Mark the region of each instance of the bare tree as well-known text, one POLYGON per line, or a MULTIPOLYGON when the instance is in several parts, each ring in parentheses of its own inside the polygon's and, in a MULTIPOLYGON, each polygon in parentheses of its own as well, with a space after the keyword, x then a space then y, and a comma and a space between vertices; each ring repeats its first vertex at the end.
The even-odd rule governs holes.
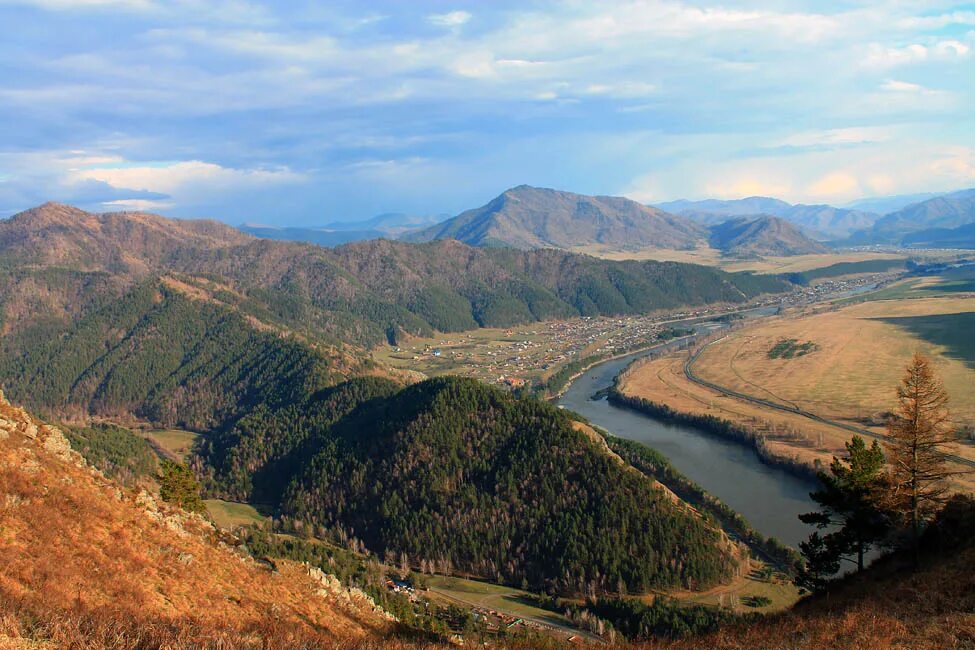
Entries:
POLYGON ((890 478, 889 507, 908 527, 915 550, 924 522, 945 502, 949 488, 947 478, 956 473, 948 470, 943 446, 957 439, 950 420, 948 408, 948 396, 941 381, 934 372, 928 359, 916 352, 903 377, 902 384, 897 388, 898 408, 888 423, 888 459, 890 463, 890 478))

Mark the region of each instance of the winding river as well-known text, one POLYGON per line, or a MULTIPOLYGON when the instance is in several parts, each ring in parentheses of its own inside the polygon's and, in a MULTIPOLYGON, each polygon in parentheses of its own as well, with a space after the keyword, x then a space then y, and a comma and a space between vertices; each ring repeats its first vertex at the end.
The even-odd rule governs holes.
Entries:
POLYGON ((812 529, 798 520, 796 515, 816 509, 808 494, 815 486, 809 481, 763 464, 750 448, 718 437, 690 426, 663 423, 640 413, 611 405, 606 399, 592 400, 591 395, 611 385, 615 376, 633 360, 651 354, 652 350, 636 353, 598 364, 573 381, 557 403, 582 415, 594 424, 617 436, 643 443, 657 450, 667 457, 675 468, 743 515, 756 530, 795 547, 808 537, 812 529))

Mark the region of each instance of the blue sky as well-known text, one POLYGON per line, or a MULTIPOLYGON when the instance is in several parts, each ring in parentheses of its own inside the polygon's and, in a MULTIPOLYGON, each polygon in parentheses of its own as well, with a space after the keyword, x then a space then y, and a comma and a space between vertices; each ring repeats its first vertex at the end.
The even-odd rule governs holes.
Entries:
POLYGON ((641 201, 768 194, 794 201, 839 203, 866 196, 975 187, 975 2, 682 2, 678 1, 302 2, 262 3, 238 0, 0 0, 0 217, 50 199, 98 210, 140 208, 180 217, 207 216, 227 221, 309 225, 388 212, 451 213, 482 204, 508 187, 524 183, 588 193, 621 194, 641 201))

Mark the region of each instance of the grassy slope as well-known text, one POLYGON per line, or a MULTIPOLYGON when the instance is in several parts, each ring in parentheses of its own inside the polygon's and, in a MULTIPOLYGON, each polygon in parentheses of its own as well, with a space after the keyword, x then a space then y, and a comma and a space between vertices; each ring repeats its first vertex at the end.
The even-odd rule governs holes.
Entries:
POLYGON ((0 492, 6 496, 0 503, 0 648, 5 638, 18 637, 50 642, 51 647, 115 648, 192 647, 204 640, 224 639, 227 648, 261 645, 266 648, 333 647, 339 640, 386 634, 389 625, 362 602, 343 603, 340 594, 318 593, 322 587, 296 565, 281 563, 279 574, 270 572, 213 543, 209 527, 200 518, 186 517, 117 486, 77 463, 60 435, 0 400, 0 492))

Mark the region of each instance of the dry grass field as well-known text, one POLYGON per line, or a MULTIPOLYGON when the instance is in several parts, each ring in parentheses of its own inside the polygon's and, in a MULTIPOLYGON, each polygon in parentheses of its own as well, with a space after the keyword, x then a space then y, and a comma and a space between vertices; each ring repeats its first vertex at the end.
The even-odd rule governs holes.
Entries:
POLYGON ((587 246, 574 249, 572 251, 612 260, 644 260, 671 261, 716 266, 728 271, 751 271, 768 274, 797 272, 820 268, 840 263, 903 258, 905 254, 880 252, 849 252, 741 259, 730 257, 723 257, 720 250, 705 246, 689 250, 651 249, 632 251, 623 251, 597 246, 587 246))
POLYGON ((695 372, 702 378, 738 391, 785 404, 793 404, 827 417, 863 423, 873 415, 893 409, 894 390, 911 355, 917 350, 933 359, 951 397, 952 410, 959 424, 975 423, 975 345, 975 297, 958 297, 866 302, 823 313, 780 318, 734 334, 708 347, 695 364, 695 372), (771 358, 769 353, 780 341, 791 340, 815 345, 811 352, 790 358, 771 358))
POLYGON ((198 438, 199 434, 183 430, 172 429, 164 430, 143 431, 142 435, 166 455, 180 461, 184 461, 198 438))

